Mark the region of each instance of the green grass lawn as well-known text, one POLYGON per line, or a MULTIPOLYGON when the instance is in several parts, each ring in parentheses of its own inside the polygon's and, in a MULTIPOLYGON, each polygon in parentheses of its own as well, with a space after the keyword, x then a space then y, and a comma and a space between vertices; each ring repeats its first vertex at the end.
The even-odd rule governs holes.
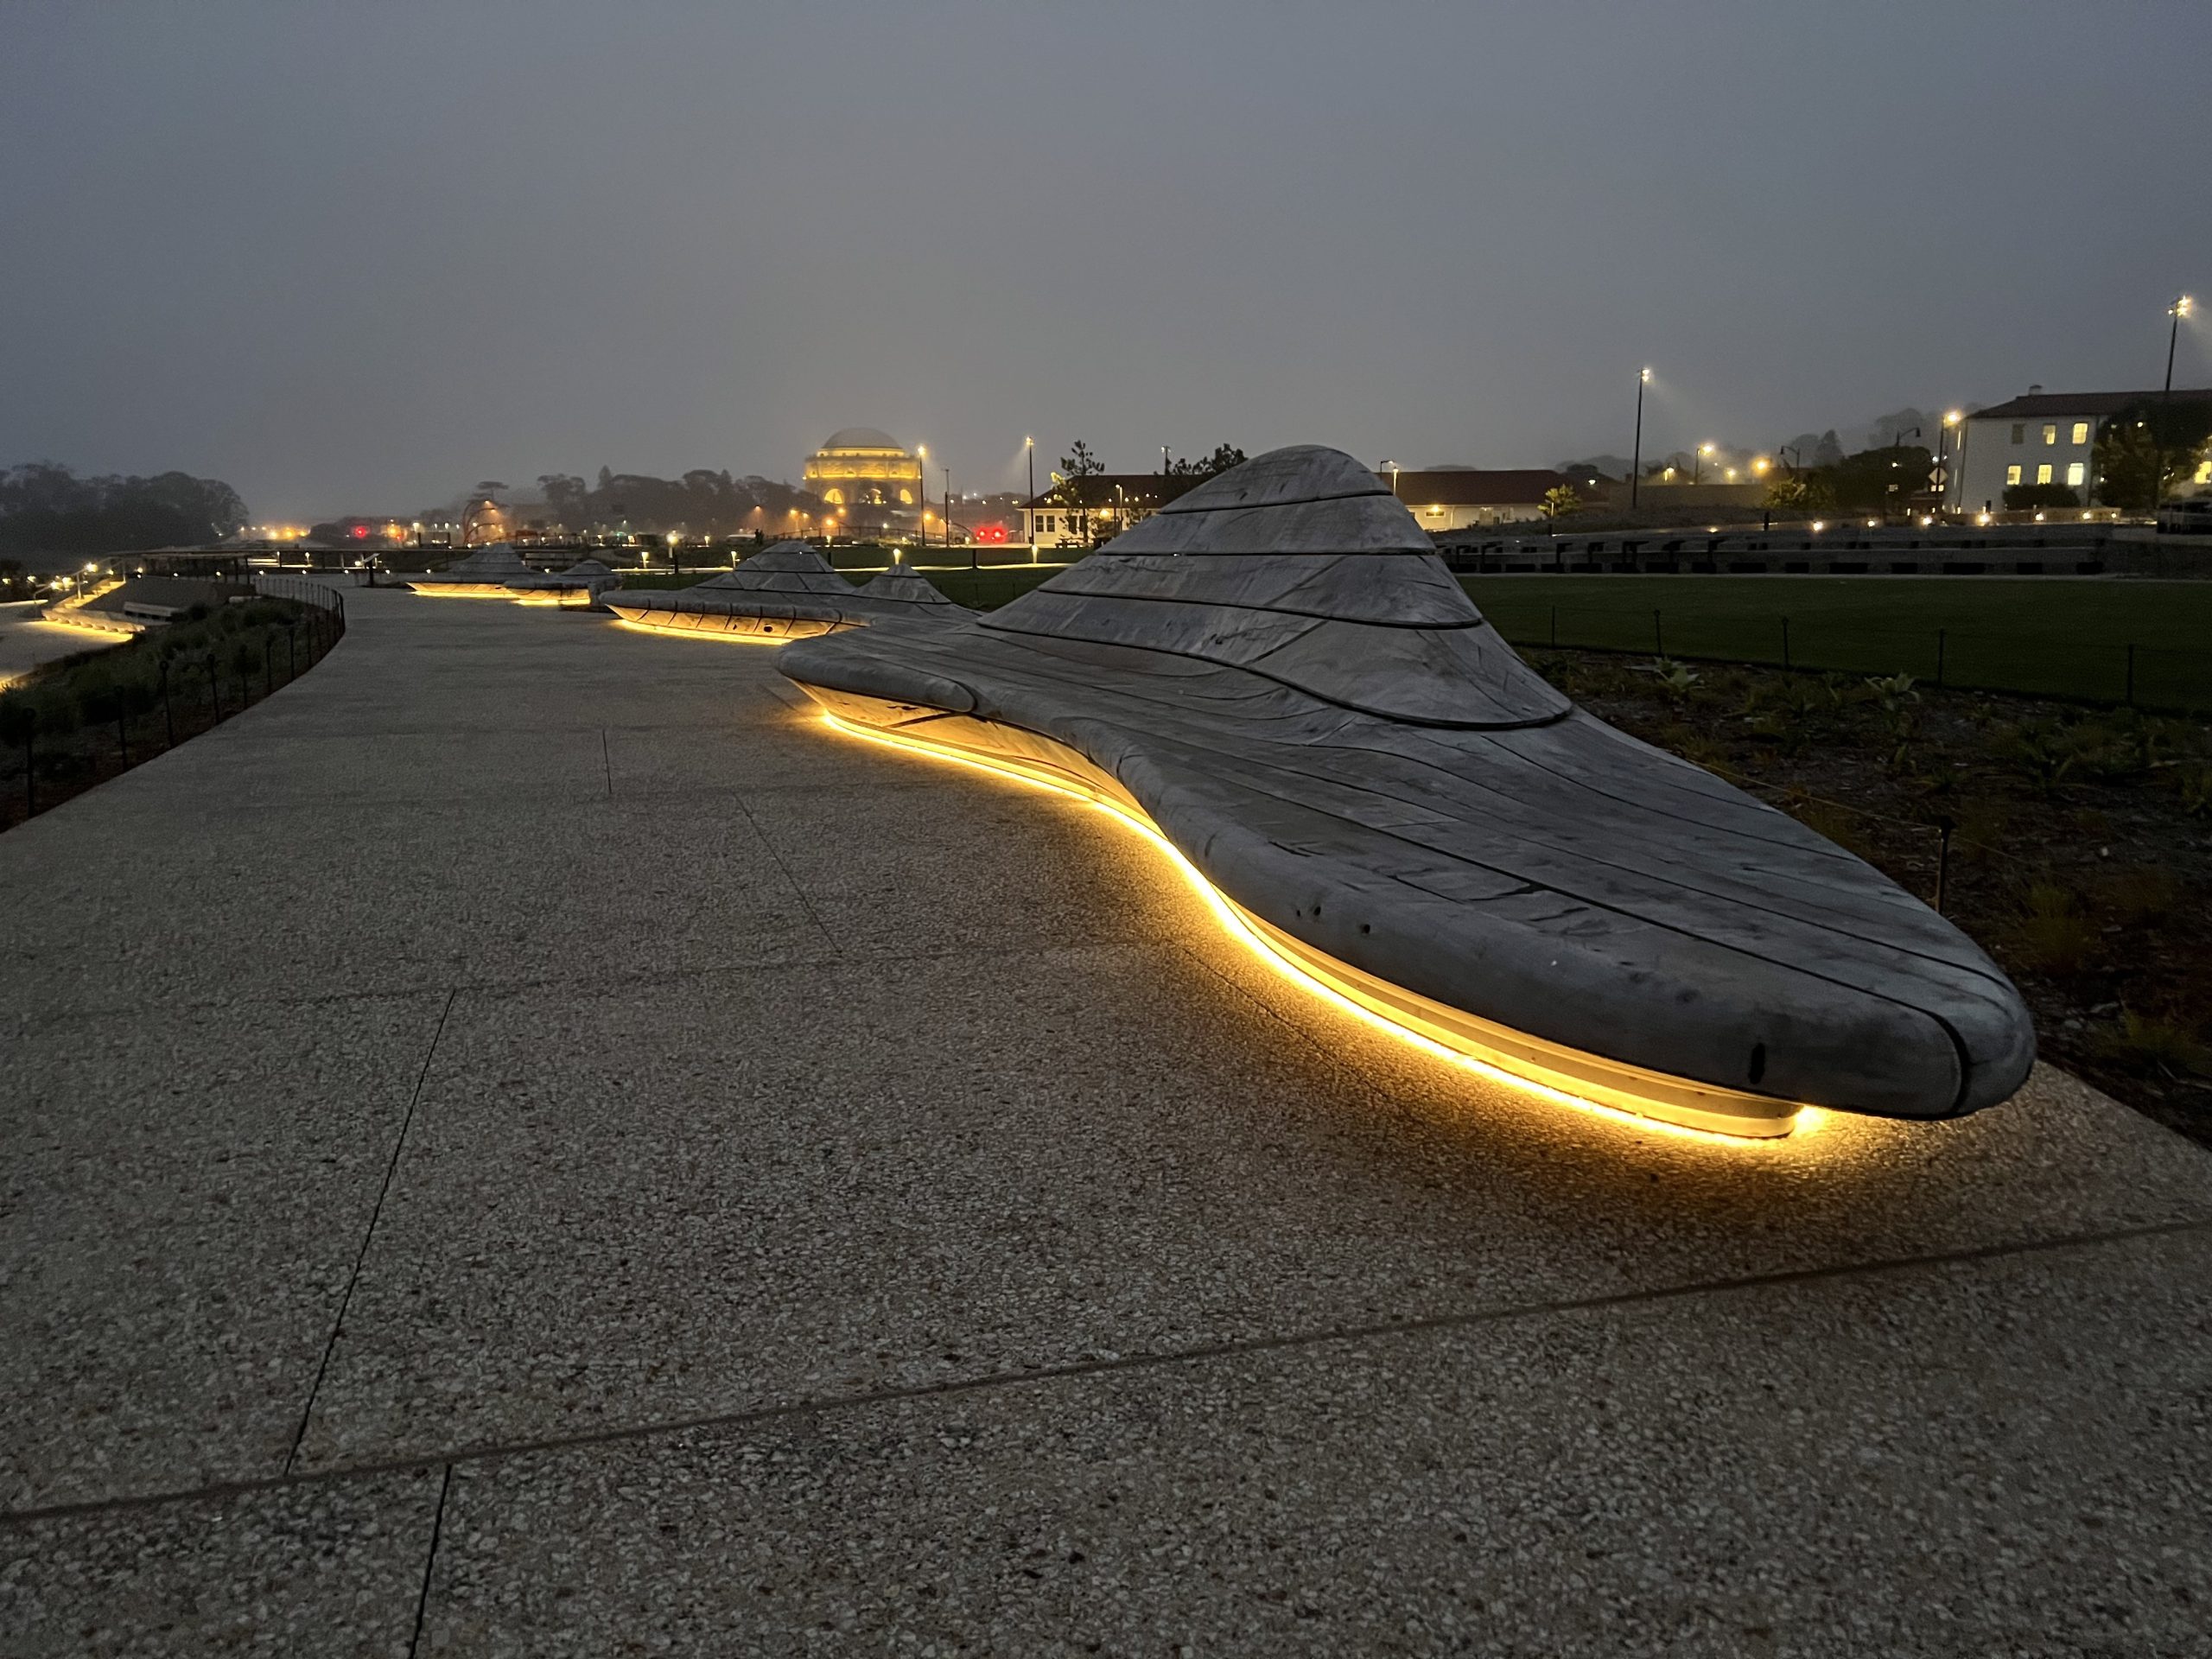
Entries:
MULTIPOLYGON (((1917 679, 1986 690, 2114 702, 2128 697, 2132 645, 2133 700, 2148 708, 2212 714, 2212 582, 2094 581, 2060 579, 1671 575, 1513 575, 1462 578, 1465 586, 1506 639, 1517 645, 1609 649, 1696 659, 1782 664, 1787 618, 1788 663, 1796 667, 1863 674, 1909 673, 1917 679)), ((986 611, 1018 597, 1064 567, 1049 565, 979 569, 923 568, 929 580, 954 601, 986 611)), ((628 578, 632 588, 685 587, 717 571, 628 578)))
POLYGON ((1938 678, 1952 685, 2113 702, 2127 695, 2129 645, 2134 646, 2133 696, 2145 706, 2212 711, 2212 582, 2038 579, 1669 575, 1464 577, 1464 585, 1508 640, 1524 645, 1558 645, 1775 664, 1783 661, 1785 618, 1791 665, 1864 673, 1907 672, 1924 681, 1938 678))

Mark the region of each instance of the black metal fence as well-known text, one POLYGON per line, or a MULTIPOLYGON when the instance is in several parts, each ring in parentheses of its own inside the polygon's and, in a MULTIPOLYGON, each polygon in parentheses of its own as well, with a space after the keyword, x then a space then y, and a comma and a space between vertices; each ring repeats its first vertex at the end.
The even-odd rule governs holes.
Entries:
POLYGON ((182 619, 176 631, 158 625, 110 649, 95 650, 47 665, 0 695, 0 830, 23 820, 202 733, 293 682, 341 639, 347 626, 343 595, 327 583, 257 575, 254 586, 262 595, 297 604, 297 613, 254 616, 234 626, 225 607, 182 619))
POLYGON ((1710 613, 1652 607, 1500 605, 1493 599, 1486 611, 1503 638, 1516 645, 1614 652, 1673 659, 1885 676, 1904 673, 1933 684, 2189 714, 2212 713, 2212 650, 1944 628, 1901 629, 1871 627, 1847 619, 1710 613))

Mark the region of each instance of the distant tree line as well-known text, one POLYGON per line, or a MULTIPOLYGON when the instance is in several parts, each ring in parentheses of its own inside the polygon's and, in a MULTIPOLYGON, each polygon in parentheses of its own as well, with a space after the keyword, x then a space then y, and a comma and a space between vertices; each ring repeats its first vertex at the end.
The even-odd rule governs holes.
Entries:
POLYGON ((153 547, 199 544, 226 538, 246 525, 250 514, 238 493, 226 483, 174 471, 149 477, 111 475, 79 477, 66 466, 40 461, 0 471, 0 554, 54 553, 95 556, 153 547))
POLYGON ((819 515, 825 504, 810 492, 756 475, 736 477, 726 470, 692 469, 672 480, 613 471, 602 466, 592 484, 578 474, 545 474, 537 478, 550 523, 570 531, 626 527, 638 531, 681 531, 696 536, 724 536, 774 528, 793 513, 819 515))
POLYGON ((1933 464, 1933 452, 1923 444, 1892 442, 1818 465, 1791 468, 1770 480, 1766 504, 1776 509, 1802 513, 1836 512, 1851 516, 1905 508, 1911 497, 1927 487, 1933 464))
MULTIPOLYGON (((1097 504, 1088 481, 1106 475, 1106 465, 1084 441, 1074 442, 1070 454, 1061 457, 1047 499, 1067 512, 1074 535, 1088 543, 1096 545, 1100 527, 1093 521, 1092 510, 1097 504)), ((1183 480, 1200 480, 1217 475, 1243 463, 1249 458, 1241 448, 1224 443, 1204 457, 1163 457, 1165 476, 1183 480)))

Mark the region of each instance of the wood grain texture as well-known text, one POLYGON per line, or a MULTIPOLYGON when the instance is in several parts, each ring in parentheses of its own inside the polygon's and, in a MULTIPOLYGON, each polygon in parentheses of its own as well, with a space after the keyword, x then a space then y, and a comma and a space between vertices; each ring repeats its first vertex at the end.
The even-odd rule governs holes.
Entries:
MULTIPOLYGON (((931 629, 890 628, 794 645, 778 665, 803 687, 884 701, 915 730, 947 714, 1036 734, 1071 749, 1116 781, 1206 876, 1245 910, 1341 961, 1439 1001, 1570 1046, 1677 1077, 1847 1109, 1934 1119, 2009 1097, 2033 1061, 2032 1028, 2017 991, 1972 941, 1858 858, 1697 767, 1622 734, 1570 704, 1501 642, 1434 557, 1401 550, 1411 518, 1383 492, 1363 498, 1382 524, 1370 546, 1274 555, 1196 556, 1122 556, 1127 537, 988 618, 931 629)), ((1331 451, 1263 455, 1249 488, 1230 473, 1177 502, 1179 540, 1201 553, 1211 523, 1244 525, 1254 510, 1296 514, 1300 476, 1331 527, 1359 464, 1331 451)))

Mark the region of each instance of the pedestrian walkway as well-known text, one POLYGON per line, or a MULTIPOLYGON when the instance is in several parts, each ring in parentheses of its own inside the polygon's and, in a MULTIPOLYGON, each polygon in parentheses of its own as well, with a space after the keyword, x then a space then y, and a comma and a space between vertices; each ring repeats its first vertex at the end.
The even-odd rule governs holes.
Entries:
POLYGON ((2010 1106, 1933 1129, 1832 1118, 1802 1139, 1737 1148, 1538 1101, 1411 1052, 1287 985, 1225 934, 1149 844, 1094 809, 829 732, 757 645, 644 635, 588 614, 359 590, 346 640, 311 674, 218 729, 0 837, 0 1126, 8 1155, 0 1223, 0 1652, 321 1655, 904 1652, 1929 1654, 2200 1651, 2212 1573, 2212 1158, 2048 1069, 2010 1106))

